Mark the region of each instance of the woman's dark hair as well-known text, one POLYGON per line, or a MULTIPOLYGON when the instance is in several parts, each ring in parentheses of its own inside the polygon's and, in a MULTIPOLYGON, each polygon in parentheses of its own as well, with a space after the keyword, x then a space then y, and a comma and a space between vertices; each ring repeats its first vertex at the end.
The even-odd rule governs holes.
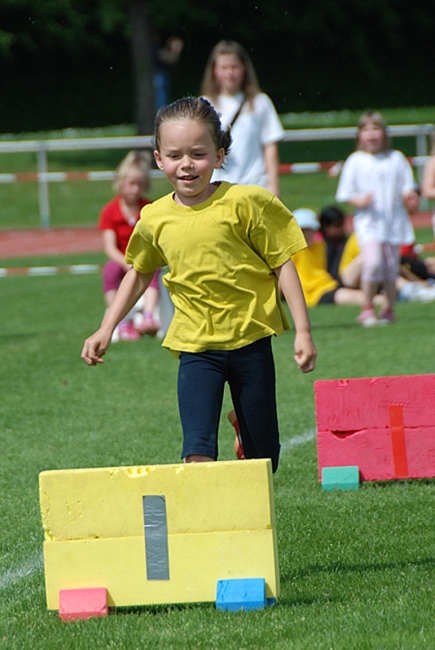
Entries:
POLYGON ((194 120, 203 123, 210 131, 214 143, 217 149, 223 148, 226 155, 229 151, 232 139, 229 128, 223 131, 219 115, 211 104, 205 98, 185 97, 174 102, 160 109, 157 114, 155 121, 155 131, 154 135, 155 147, 160 152, 160 131, 161 125, 165 122, 171 122, 186 119, 194 120))
POLYGON ((332 224, 343 224, 344 222, 345 216, 343 212, 339 207, 335 206, 327 206, 320 212, 319 217, 320 224, 322 228, 328 226, 332 224))

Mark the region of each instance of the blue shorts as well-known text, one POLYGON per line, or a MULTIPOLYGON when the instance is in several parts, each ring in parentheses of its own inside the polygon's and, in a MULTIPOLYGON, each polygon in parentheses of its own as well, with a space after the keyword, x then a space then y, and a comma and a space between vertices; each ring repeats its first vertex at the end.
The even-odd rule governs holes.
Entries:
POLYGON ((276 402, 275 381, 275 370, 270 336, 242 348, 226 351, 212 350, 199 353, 181 352, 178 379, 178 393, 179 409, 183 432, 183 445, 182 458, 191 455, 205 455, 217 459, 218 455, 218 429, 223 400, 225 383, 228 382, 233 403, 239 424, 245 458, 271 458, 273 472, 277 469, 280 449, 276 402))

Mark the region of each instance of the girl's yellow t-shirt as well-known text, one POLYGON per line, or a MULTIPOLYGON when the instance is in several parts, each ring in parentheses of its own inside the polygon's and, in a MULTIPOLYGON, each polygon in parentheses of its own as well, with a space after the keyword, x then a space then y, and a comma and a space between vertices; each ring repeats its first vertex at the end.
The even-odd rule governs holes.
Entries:
POLYGON ((126 260, 139 272, 147 273, 167 265, 169 270, 162 279, 168 289, 175 308, 174 317, 163 342, 164 346, 176 353, 183 351, 198 352, 210 349, 225 350, 240 348, 266 336, 281 334, 290 326, 281 305, 276 276, 272 269, 279 267, 295 253, 306 246, 304 236, 292 214, 273 194, 260 187, 229 184, 222 181, 208 201, 187 208, 174 202, 172 193, 145 207, 131 237, 126 253, 126 260))

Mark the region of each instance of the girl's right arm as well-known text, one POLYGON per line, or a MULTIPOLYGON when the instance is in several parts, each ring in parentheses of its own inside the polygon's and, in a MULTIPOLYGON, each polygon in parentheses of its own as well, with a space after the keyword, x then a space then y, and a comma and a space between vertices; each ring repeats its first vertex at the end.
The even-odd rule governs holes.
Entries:
POLYGON ((360 159, 357 152, 354 153, 350 155, 343 165, 341 172, 336 194, 336 201, 343 203, 347 203, 359 209, 364 209, 369 207, 373 201, 374 197, 373 193, 369 191, 363 192, 358 181, 360 174, 360 159))
POLYGON ((99 329, 84 342, 81 357, 88 365, 96 365, 103 362, 102 358, 110 344, 112 335, 115 328, 122 319, 136 303, 147 288, 153 278, 154 272, 144 274, 137 271, 131 267, 124 277, 118 290, 114 301, 105 315, 99 329))

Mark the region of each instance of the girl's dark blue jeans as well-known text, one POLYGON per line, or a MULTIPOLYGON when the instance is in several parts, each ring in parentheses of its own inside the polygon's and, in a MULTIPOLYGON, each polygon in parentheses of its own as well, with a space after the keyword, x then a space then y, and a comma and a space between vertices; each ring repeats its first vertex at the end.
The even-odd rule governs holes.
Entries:
POLYGON ((190 455, 203 455, 218 459, 218 429, 223 400, 225 382, 228 382, 233 403, 239 424, 245 458, 271 458, 273 472, 277 470, 280 450, 275 387, 275 370, 270 336, 242 348, 226 351, 214 350, 197 353, 181 352, 178 380, 178 394, 179 408, 183 432, 183 458, 190 455))

